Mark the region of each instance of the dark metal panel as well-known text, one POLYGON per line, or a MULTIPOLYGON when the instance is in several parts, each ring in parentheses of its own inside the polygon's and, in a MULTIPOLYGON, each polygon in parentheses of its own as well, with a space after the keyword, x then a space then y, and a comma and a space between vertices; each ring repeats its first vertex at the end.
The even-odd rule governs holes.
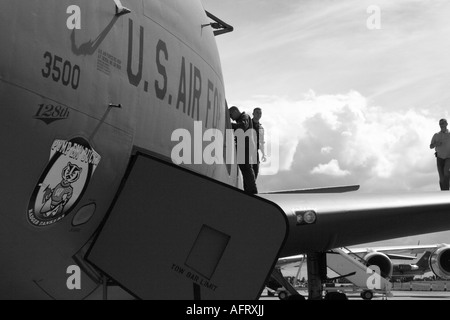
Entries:
POLYGON ((88 256, 89 260, 138 298, 149 299, 254 299, 259 296, 272 269, 287 235, 287 219, 279 207, 268 201, 174 165, 138 153, 114 206, 101 232, 88 256))

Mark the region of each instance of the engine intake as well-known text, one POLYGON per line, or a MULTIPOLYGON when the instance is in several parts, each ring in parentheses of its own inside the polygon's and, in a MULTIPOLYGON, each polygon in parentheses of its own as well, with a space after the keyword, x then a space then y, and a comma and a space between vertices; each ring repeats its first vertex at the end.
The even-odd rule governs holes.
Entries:
POLYGON ((369 253, 364 256, 364 260, 368 263, 368 266, 374 265, 378 267, 380 270, 381 276, 385 278, 389 278, 392 276, 393 272, 393 265, 389 257, 386 255, 382 253, 378 252, 372 252, 370 253, 369 253))
POLYGON ((446 280, 450 279, 450 246, 444 246, 439 248, 431 254, 429 261, 429 265, 432 272, 437 276, 441 278, 446 280))

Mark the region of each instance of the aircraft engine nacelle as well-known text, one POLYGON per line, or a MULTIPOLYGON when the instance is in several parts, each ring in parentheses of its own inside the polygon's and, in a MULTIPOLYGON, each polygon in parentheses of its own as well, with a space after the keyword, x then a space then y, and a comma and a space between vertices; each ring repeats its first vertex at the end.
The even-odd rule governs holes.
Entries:
POLYGON ((378 267, 380 270, 381 276, 385 278, 389 278, 392 276, 393 272, 393 265, 391 259, 386 255, 382 253, 378 252, 370 252, 364 256, 364 260, 366 261, 368 266, 374 265, 378 267))
POLYGON ((437 276, 443 279, 450 279, 450 246, 444 246, 439 248, 431 254, 429 261, 429 265, 432 272, 437 276))

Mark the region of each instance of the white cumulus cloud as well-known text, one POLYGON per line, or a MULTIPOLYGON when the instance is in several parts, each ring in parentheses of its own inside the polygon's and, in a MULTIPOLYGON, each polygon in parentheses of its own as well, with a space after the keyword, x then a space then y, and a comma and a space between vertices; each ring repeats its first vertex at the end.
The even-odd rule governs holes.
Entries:
POLYGON ((347 170, 343 170, 340 168, 338 160, 334 159, 332 159, 329 163, 325 164, 320 164, 312 170, 311 169, 311 174, 322 174, 334 176, 343 176, 350 175, 350 172, 347 170))
POLYGON ((324 147, 321 149, 321 153, 324 154, 330 154, 332 152, 333 148, 329 146, 325 147, 324 147))

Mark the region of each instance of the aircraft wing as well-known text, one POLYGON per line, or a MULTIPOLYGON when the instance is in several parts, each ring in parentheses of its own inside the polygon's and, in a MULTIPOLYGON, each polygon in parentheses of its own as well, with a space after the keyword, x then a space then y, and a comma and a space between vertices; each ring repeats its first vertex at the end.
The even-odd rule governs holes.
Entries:
POLYGON ((302 255, 297 255, 286 257, 279 258, 276 264, 276 267, 281 267, 290 264, 299 262, 304 260, 305 256, 306 255, 300 254, 302 255))
MULTIPOLYGON (((418 258, 416 256, 404 255, 399 253, 412 254, 420 254, 425 252, 434 250, 441 246, 445 244, 435 244, 433 245, 414 245, 396 246, 392 246, 359 248, 346 248, 343 250, 347 253, 357 254, 359 256, 363 256, 368 253, 373 252, 380 252, 386 254, 389 258, 393 259, 406 260, 415 260, 418 258)), ((298 262, 302 261, 306 258, 304 254, 298 254, 300 255, 286 256, 281 258, 277 260, 276 266, 279 267, 298 262)))
POLYGON ((409 258, 401 254, 409 254, 413 255, 422 253, 428 251, 434 250, 441 246, 446 244, 434 244, 432 245, 415 245, 393 246, 376 247, 362 248, 348 248, 352 253, 359 254, 363 254, 371 252, 381 252, 395 259, 409 258))
POLYGON ((286 214, 289 221, 289 236, 281 253, 281 257, 304 253, 325 251, 329 249, 413 235, 450 230, 450 198, 447 192, 429 192, 424 193, 390 194, 391 195, 354 193, 330 194, 263 194, 259 196, 276 203, 286 214), (305 212, 313 212, 316 216, 316 221, 310 225, 298 221, 305 212))
POLYGON ((311 188, 299 189, 283 190, 266 192, 265 194, 295 194, 316 193, 321 193, 319 194, 328 193, 339 193, 350 192, 359 190, 360 185, 349 185, 347 186, 335 186, 329 187, 311 188))

